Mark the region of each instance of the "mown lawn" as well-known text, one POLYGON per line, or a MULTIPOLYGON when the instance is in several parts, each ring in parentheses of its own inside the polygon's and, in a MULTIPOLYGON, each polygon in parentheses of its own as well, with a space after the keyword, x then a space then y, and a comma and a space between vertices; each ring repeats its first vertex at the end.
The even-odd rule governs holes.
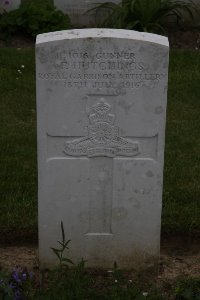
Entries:
POLYGON ((169 88, 168 101, 166 141, 165 162, 164 185, 164 200, 162 224, 163 232, 169 232, 194 233, 194 231, 200 232, 200 51, 188 51, 172 50, 170 57, 169 88))
MULTIPOLYGON (((6 229, 18 231, 27 230, 33 232, 37 232, 37 166, 36 133, 35 80, 34 49, 15 49, 1 48, 0 53, 0 122, 1 126, 0 135, 0 159, 1 163, 0 172, 0 227, 2 231, 6 229)), ((162 225, 162 233, 189 233, 200 232, 200 51, 172 50, 170 57, 169 87, 165 165, 164 198, 162 225)))
POLYGON ((1 228, 18 228, 19 230, 23 228, 36 228, 37 224, 37 180, 36 147, 36 127, 35 94, 35 80, 34 57, 34 50, 1 49, 0 52, 0 109, 1 131, 0 138, 0 159, 1 163, 0 174, 0 224, 1 228), (21 69, 22 75, 17 71, 21 69), (24 68, 21 67, 23 64, 24 68))

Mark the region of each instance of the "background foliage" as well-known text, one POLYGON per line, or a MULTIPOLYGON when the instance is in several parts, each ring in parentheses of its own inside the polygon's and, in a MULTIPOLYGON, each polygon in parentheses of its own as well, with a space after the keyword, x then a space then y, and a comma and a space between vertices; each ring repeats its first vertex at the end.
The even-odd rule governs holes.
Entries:
POLYGON ((193 14, 195 7, 192 3, 179 0, 178 1, 174 0, 122 0, 121 4, 117 4, 112 2, 108 2, 98 5, 95 9, 96 11, 108 9, 108 13, 107 16, 101 26, 110 28, 116 28, 129 29, 146 32, 164 33, 166 29, 170 22, 172 22, 177 25, 183 25, 185 18, 193 19, 193 14))
POLYGON ((52 3, 48 1, 30 0, 22 2, 18 9, 11 11, 7 13, 6 12, 0 15, 0 34, 5 37, 11 35, 13 35, 17 33, 24 34, 32 36, 36 36, 37 34, 42 33, 62 30, 65 29, 69 29, 71 26, 69 17, 56 9, 52 3))

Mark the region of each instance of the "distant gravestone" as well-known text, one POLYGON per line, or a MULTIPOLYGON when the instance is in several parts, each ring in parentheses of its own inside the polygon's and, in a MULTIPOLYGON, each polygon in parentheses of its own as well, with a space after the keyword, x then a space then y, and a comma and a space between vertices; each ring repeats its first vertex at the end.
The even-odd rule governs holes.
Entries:
MULTIPOLYGON (((105 0, 99 0, 97 1, 93 0, 54 0, 54 5, 60 10, 65 13, 69 15, 71 20, 72 24, 78 26, 97 26, 105 17, 105 11, 103 12, 98 12, 94 11, 90 12, 87 11, 91 9, 98 5, 98 4, 108 2, 105 0)), ((121 1, 119 0, 114 0, 111 2, 115 3, 119 3, 121 1)))
POLYGON ((132 268, 141 269, 156 266, 159 255, 164 153, 165 121, 167 97, 168 62, 168 41, 166 37, 156 35, 125 30, 95 29, 82 29, 43 34, 37 37, 36 53, 37 63, 37 94, 39 193, 39 239, 40 259, 42 266, 53 266, 58 262, 50 247, 56 247, 61 235, 60 224, 63 220, 66 238, 71 239, 69 257, 77 263, 83 257, 89 267, 111 268, 115 260, 121 268, 132 268))
POLYGON ((9 12, 9 11, 17 9, 20 5, 21 4, 21 0, 0 0, 0 12, 6 11, 9 12))

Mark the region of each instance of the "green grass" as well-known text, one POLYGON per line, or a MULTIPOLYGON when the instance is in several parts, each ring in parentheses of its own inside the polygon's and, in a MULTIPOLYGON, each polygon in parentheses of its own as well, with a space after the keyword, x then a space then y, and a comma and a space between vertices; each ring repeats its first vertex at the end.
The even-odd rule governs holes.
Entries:
POLYGON ((100 270, 91 270, 85 269, 83 261, 72 269, 64 268, 63 265, 51 271, 46 270, 38 271, 33 276, 25 269, 16 268, 12 274, 6 271, 0 271, 0 299, 15 299, 16 292, 20 293, 21 299, 32 300, 32 299, 43 300, 87 300, 147 300, 200 300, 200 278, 190 277, 178 277, 169 281, 165 280, 160 282, 150 277, 146 277, 142 274, 138 275, 132 271, 132 272, 123 271, 117 268, 112 268, 109 272, 100 270))
POLYGON ((1 163, 0 174, 0 224, 1 228, 36 228, 37 224, 37 184, 36 145, 36 127, 35 94, 35 81, 34 58, 34 50, 0 49, 0 91, 1 95, 0 106, 1 131, 0 136, 0 159, 1 163), (18 69, 22 69, 22 74, 18 74, 18 69), (22 64, 26 67, 24 69, 20 68, 22 64))
MULTIPOLYGON (((34 49, 0 49, 0 117, 1 123, 0 146, 0 159, 1 163, 0 174, 0 229, 20 230, 37 230, 37 199, 36 126, 35 91, 34 49), (22 74, 18 74, 18 69, 22 69, 22 74), (24 70, 19 66, 25 65, 24 70)), ((165 162, 164 199, 162 223, 162 231, 169 233, 189 233, 200 232, 200 115, 200 51, 172 50, 170 57, 170 66, 166 145, 165 162)))
POLYGON ((162 222, 163 226, 162 228, 164 232, 171 232, 194 233, 194 231, 200 231, 200 133, 200 70, 200 51, 183 51, 177 50, 171 51, 170 62, 169 85, 168 102, 166 142, 165 161, 163 215, 162 222))
MULTIPOLYGON (((119 279, 116 279, 115 272, 111 273, 99 271, 88 272, 82 267, 77 266, 72 270, 68 270, 61 268, 59 268, 50 272, 45 271, 38 273, 35 282, 32 280, 21 281, 22 276, 20 275, 25 271, 17 272, 18 282, 15 280, 7 273, 0 272, 0 279, 4 283, 0 285, 0 299, 15 299, 14 296, 16 290, 20 291, 20 295, 25 299, 29 300, 33 299, 42 300, 48 299, 49 300, 82 300, 98 300, 124 300, 144 300, 147 298, 143 295, 144 291, 136 286, 136 283, 121 275, 119 279), (9 283, 15 283, 15 288, 9 287, 9 283), (11 297, 6 298, 8 295, 11 297)), ((148 287, 148 300, 164 300, 158 290, 148 287)), ((29 278, 29 274, 27 274, 27 279, 29 278)), ((132 278, 131 273, 129 278, 132 278)))

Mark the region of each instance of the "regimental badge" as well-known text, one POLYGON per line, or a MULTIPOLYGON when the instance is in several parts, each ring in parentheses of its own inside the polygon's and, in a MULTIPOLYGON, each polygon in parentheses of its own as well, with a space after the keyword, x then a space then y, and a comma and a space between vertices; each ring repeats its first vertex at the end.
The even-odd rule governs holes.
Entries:
POLYGON ((69 142, 65 142, 65 148, 64 152, 66 155, 75 156, 102 157, 101 156, 107 157, 124 156, 135 156, 139 154, 139 147, 138 142, 132 142, 131 140, 119 136, 119 128, 115 124, 115 115, 110 113, 111 107, 104 99, 100 99, 100 101, 96 104, 90 108, 88 118, 89 118, 88 135, 87 137, 79 138, 69 142))

